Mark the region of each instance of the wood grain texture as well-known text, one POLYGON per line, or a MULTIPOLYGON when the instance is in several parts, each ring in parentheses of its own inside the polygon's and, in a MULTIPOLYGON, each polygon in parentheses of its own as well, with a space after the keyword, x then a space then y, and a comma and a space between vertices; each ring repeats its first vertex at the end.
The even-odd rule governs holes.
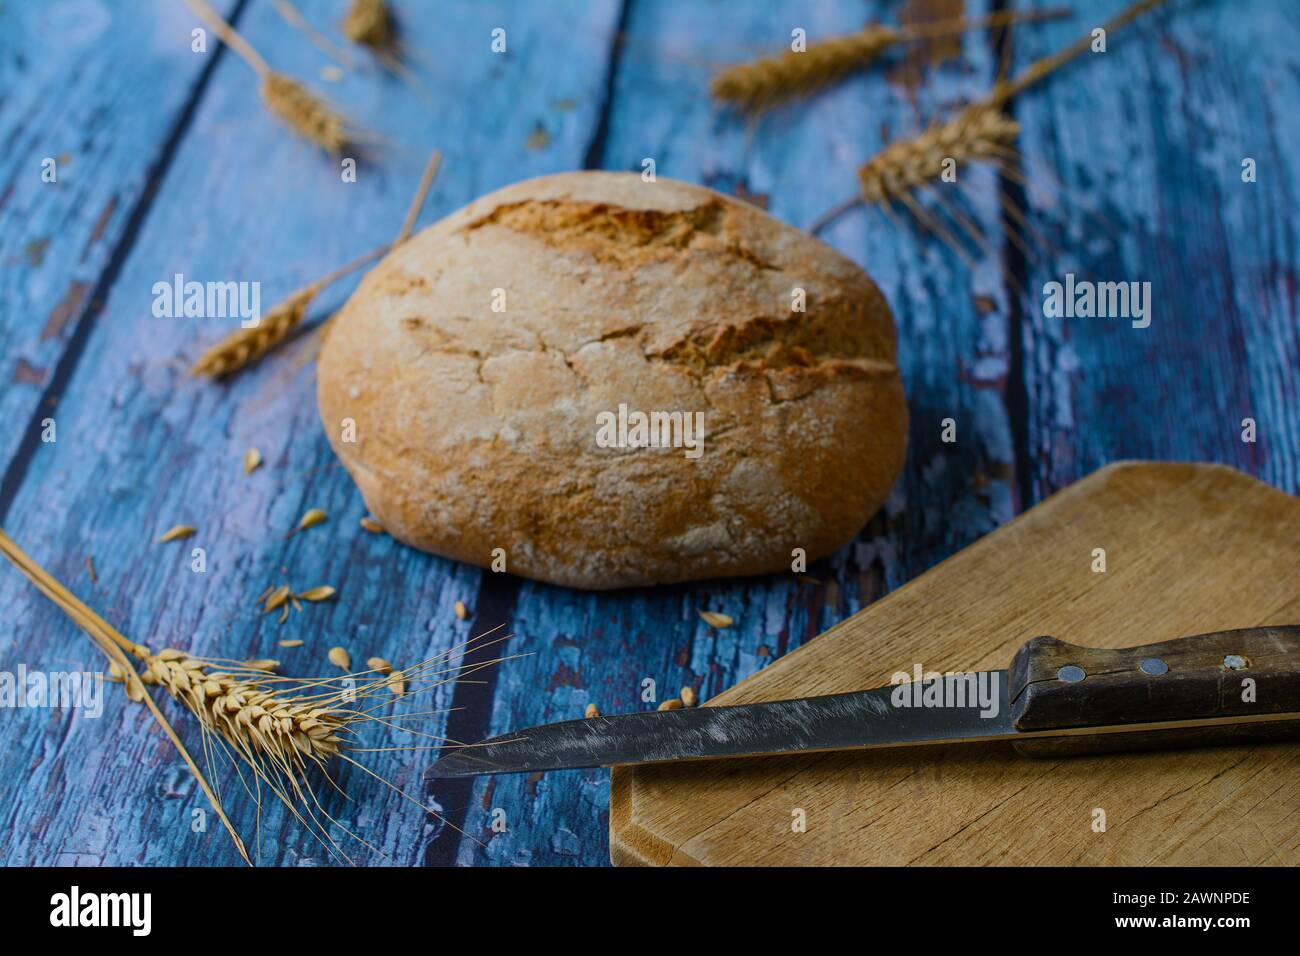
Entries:
MULTIPOLYGON (((6 472, 24 439, 40 431, 40 417, 50 410, 47 391, 69 373, 58 373, 61 361, 75 362, 80 349, 75 337, 86 316, 103 306, 95 297, 105 291, 103 279, 149 204, 149 188, 168 157, 168 142, 184 133, 188 113, 212 57, 190 51, 191 18, 181 5, 163 1, 115 4, 102 0, 60 0, 49 3, 8 3, 0 14, 0 257, 0 422, 0 465, 6 472), (44 182, 42 162, 54 158, 56 182, 44 182)), ((213 6, 226 12, 236 6, 235 0, 222 0, 213 6)))
MULTIPOLYGON (((960 57, 918 74, 896 63, 750 123, 716 107, 704 95, 713 68, 786 46, 796 25, 814 39, 916 12, 919 2, 612 0, 539 4, 520 0, 393 0, 423 91, 368 65, 337 85, 319 78, 328 61, 263 0, 220 3, 273 65, 311 82, 380 139, 361 155, 359 182, 340 184, 336 165, 283 131, 258 103, 252 73, 228 52, 197 87, 205 63, 187 47, 192 15, 176 2, 0 4, 0 515, 8 531, 88 601, 132 636, 230 654, 273 655, 280 636, 307 641, 283 657, 294 672, 312 671, 333 643, 403 661, 438 651, 499 621, 511 621, 520 658, 431 702, 463 738, 579 715, 589 700, 607 712, 642 708, 641 681, 654 678, 660 700, 691 684, 705 700, 756 672, 1093 468, 1123 455, 1228 461, 1286 490, 1300 490, 1296 277, 1296 16, 1285 2, 1176 4, 1114 37, 1108 61, 1085 61, 1017 100, 1033 228, 1046 236, 1039 261, 1020 262, 999 216, 998 180, 989 169, 962 170, 962 201, 989 238, 972 269, 916 225, 862 209, 841 218, 823 237, 872 273, 895 310, 912 420, 909 461, 893 497, 855 542, 796 582, 793 576, 591 596, 517 581, 412 552, 355 528, 362 502, 318 435, 307 337, 229 387, 189 384, 183 370, 226 326, 148 318, 150 284, 181 270, 192 278, 262 280, 264 305, 392 234, 429 148, 447 156, 423 223, 509 181, 580 166, 638 170, 650 156, 660 172, 752 198, 800 226, 854 191, 856 166, 886 143, 985 91, 995 69, 987 35, 964 36, 960 57), (1100 278, 1156 279, 1158 312, 1150 330, 1043 320, 1035 286, 1085 265, 1100 278), (341 596, 278 629, 247 601, 286 574, 299 586, 330 582, 341 596), (204 581, 188 570, 188 548, 149 545, 164 526, 195 522, 211 565, 204 581), (44 189, 31 164, 50 142, 73 155, 61 190, 44 189), (281 536, 308 506, 328 509, 330 522, 285 542, 281 536), (1246 148, 1261 161, 1254 192, 1230 176, 1246 148), (32 442, 30 428, 49 410, 59 422, 59 444, 32 442), (1260 423, 1261 442, 1243 446, 1236 426, 1248 407, 1260 423), (267 464, 245 480, 238 463, 248 445, 260 447, 267 464), (736 625, 715 631, 697 617, 698 608, 729 612, 736 625), (506 28, 510 52, 489 54, 489 32, 506 28), (941 442, 940 422, 955 418, 959 441, 941 442), (85 555, 95 555, 100 583, 85 575, 85 555), (472 610, 465 623, 451 613, 458 598, 472 610)), ((194 786, 144 714, 112 695, 104 719, 26 709, 0 714, 0 860, 21 863, 237 863, 220 829, 191 833, 194 786)), ((381 850, 364 863, 599 864, 608 861, 609 778, 593 770, 420 789, 424 755, 388 755, 377 764, 475 836, 470 840, 378 787, 342 811, 381 850), (496 808, 507 812, 507 832, 487 829, 496 808)), ((91 646, 17 575, 0 570, 0 669, 86 667, 91 646)), ((1251 786, 1278 791, 1229 830, 1199 830, 1188 853, 1208 863, 1267 857, 1297 802, 1266 774, 1251 786)), ((1069 20, 1016 31, 1017 62, 1056 48, 1123 1, 1103 0, 1069 20)), ((322 863, 322 850, 276 812, 263 817, 262 863, 322 863)), ((933 853, 1012 860, 972 841, 986 820, 933 853)), ((338 2, 301 0, 304 15, 337 39, 338 2)), ((900 788, 934 793, 929 765, 898 779, 900 788)), ((947 756, 946 767, 973 780, 989 765, 947 756)), ((1140 854, 1113 843, 1092 848, 1088 862, 1140 854)), ((929 850, 899 831, 893 859, 929 850)), ((346 283, 322 298, 312 320, 342 301, 346 283)), ((1139 818, 1178 813, 1180 796, 1139 818)), ((1003 667, 1015 644, 989 651, 1003 667)), ((746 836, 734 820, 715 835, 746 836)))
MULTIPOLYGON (((1233 465, 1291 493, 1300 492, 1300 247, 1296 231, 1300 156, 1292 145, 1300 133, 1298 111, 1283 105, 1300 99, 1300 19, 1294 6, 1280 2, 1242 3, 1168 3, 1108 38, 1108 52, 1091 54, 1016 99, 1011 108, 1023 127, 1020 140, 1034 259, 1012 263, 1028 291, 1012 326, 1023 368, 1022 480, 1032 501, 1118 457, 1211 460, 1233 465), (1138 330, 1122 319, 1047 318, 1042 307, 1042 285, 1073 272, 1079 279, 1151 282, 1151 327, 1138 330), (1258 425, 1258 442, 1242 442, 1242 420, 1250 416, 1258 425), (1242 182, 1242 161, 1249 156, 1257 163, 1257 182, 1242 182)), ((1016 63, 1021 66, 1058 48, 1127 5, 1124 0, 1088 3, 1081 16, 1016 33, 1016 63)))
MULTIPOLYGON (((204 345, 233 327, 231 320, 157 319, 150 312, 152 284, 180 272, 199 280, 262 280, 264 305, 366 249, 392 238, 431 148, 451 152, 422 221, 453 210, 478 194, 522 176, 570 167, 580 162, 598 112, 614 7, 575 1, 540 18, 518 5, 463 4, 432 18, 407 16, 405 37, 430 60, 440 92, 437 109, 399 80, 375 71, 357 72, 328 92, 341 108, 390 144, 360 156, 357 183, 341 183, 338 163, 287 132, 261 109, 253 73, 234 56, 223 56, 115 282, 57 410, 58 442, 39 444, 4 526, 31 554, 124 632, 157 648, 168 644, 223 657, 280 658, 287 674, 328 674, 327 648, 342 644, 358 662, 377 654, 401 666, 431 657, 485 629, 479 571, 410 550, 358 528, 364 504, 329 450, 316 414, 308 337, 301 337, 279 358, 223 387, 190 380, 186 369, 204 345), (284 579, 298 588, 333 584, 338 598, 292 615, 283 628, 251 604, 260 592, 284 579), (163 529, 179 522, 198 527, 194 538, 165 546, 152 543, 163 529), (329 513, 325 524, 285 538, 304 511, 315 506, 329 513), (540 119, 552 125, 548 149, 529 148, 530 131, 540 119), (490 54, 490 30, 502 24, 514 55, 490 54), (249 446, 260 448, 266 464, 245 478, 241 458, 249 446), (192 547, 206 549, 207 572, 191 572, 192 547), (492 113, 490 125, 464 105, 470 99, 492 113), (459 599, 476 612, 462 622, 452 610, 459 599), (83 562, 95 557, 99 583, 91 584, 83 562), (302 639, 300 648, 278 649, 280 638, 302 639)), ((206 803, 147 715, 109 686, 103 718, 62 710, 12 710, 2 716, 8 772, 0 783, 0 857, 11 863, 238 864, 233 845, 218 825, 192 833, 191 812, 206 803)), ((361 862, 419 864, 447 827, 356 769, 341 769, 336 779, 357 799, 330 798, 327 809, 375 848, 352 846, 361 862)), ((0 668, 68 669, 100 666, 93 646, 20 577, 9 569, 0 574, 0 668)), ((330 863, 327 852, 279 808, 267 803, 261 818, 228 767, 215 775, 260 864, 330 863)), ((277 68, 312 80, 327 61, 280 18, 270 3, 251 4, 237 25, 277 68)), ((366 764, 453 820, 465 807, 422 788, 427 752, 370 754, 366 764)), ((458 696, 448 686, 399 709, 435 711, 417 725, 426 734, 441 735, 458 696)), ((381 730, 369 736, 374 747, 432 743, 381 730)), ((333 4, 303 5, 304 12, 327 25, 333 4)), ((340 302, 345 288, 329 290, 313 318, 340 302)))
MULTIPOLYGON (((1248 864, 1300 862, 1300 749, 1265 745, 1195 751, 1037 761, 1018 758, 1004 745, 973 746, 614 769, 612 778, 611 853, 616 863, 693 864, 1248 864), (1092 831, 1094 807, 1106 811, 1107 831, 1092 831), (792 812, 807 814, 807 832, 792 832, 792 812)), ((715 700, 726 704, 845 691, 886 684, 897 671, 1003 668, 1024 641, 1043 632, 1097 648, 1160 642, 1201 631, 1293 623, 1300 619, 1300 501, 1224 466, 1173 463, 1120 463, 1077 483, 715 700), (1093 548, 1106 549, 1107 571, 1092 572, 1093 548)))
POLYGON ((1119 648, 1084 647, 1047 636, 1034 637, 1018 650, 1008 671, 1008 689, 1015 728, 1026 731, 1191 719, 1205 717, 1300 713, 1300 625, 1250 628, 1183 636, 1173 640, 1119 648), (1160 661, 1161 673, 1146 674, 1140 668, 1145 661, 1160 661), (1074 680, 1061 679, 1059 671, 1067 666, 1083 672, 1074 680), (1242 694, 1245 679, 1255 685, 1253 694, 1242 694), (1234 668, 1224 665, 1229 656, 1241 659, 1234 668))
MULTIPOLYGON (((815 566, 802 581, 792 575, 588 596, 525 582, 515 608, 516 648, 536 653, 502 667, 490 732, 581 716, 588 701, 605 713, 651 709, 689 685, 706 701, 1014 515, 1010 428, 1002 390, 1007 361, 1004 318, 988 308, 1001 283, 997 261, 985 262, 973 281, 957 260, 918 232, 862 209, 823 237, 870 272, 892 305, 899 329, 900 361, 912 408, 908 464, 889 502, 854 544, 815 566), (955 445, 940 441, 941 420, 950 415, 961 421, 962 440, 955 445), (698 610, 720 610, 735 619, 732 628, 712 629, 699 618, 698 610), (655 681, 652 700, 641 697, 644 680, 655 681)), ((608 129, 593 162, 605 168, 640 171, 645 158, 654 159, 656 175, 685 179, 758 201, 783 220, 804 225, 855 189, 854 168, 892 136, 913 131, 952 100, 979 95, 994 74, 994 60, 982 36, 966 37, 962 57, 934 71, 924 89, 886 81, 879 71, 750 122, 702 95, 715 68, 787 45, 793 26, 803 26, 812 38, 851 32, 872 19, 891 20, 897 12, 891 3, 758 2, 744 4, 674 0, 630 3, 611 88, 608 129)), ((607 857, 604 835, 591 832, 593 809, 605 821, 609 779, 603 771, 575 771, 536 777, 486 777, 474 784, 472 806, 486 849, 463 840, 460 863, 558 863, 607 857), (502 834, 489 830, 493 809, 523 823, 502 834)), ((995 181, 987 169, 972 172, 983 185, 969 213, 997 236, 995 181)))

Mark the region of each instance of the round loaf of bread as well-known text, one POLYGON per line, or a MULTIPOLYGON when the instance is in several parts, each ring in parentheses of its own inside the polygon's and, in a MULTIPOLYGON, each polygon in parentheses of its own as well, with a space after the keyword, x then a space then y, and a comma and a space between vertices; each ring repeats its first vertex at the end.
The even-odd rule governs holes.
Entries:
POLYGON ((374 268, 333 321, 319 360, 318 401, 324 429, 371 511, 392 535, 415 548, 569 587, 599 589, 789 570, 798 548, 812 561, 849 542, 884 501, 904 460, 907 420, 890 310, 872 279, 833 249, 755 208, 703 187, 631 173, 574 172, 520 182, 486 196, 410 238, 374 268))

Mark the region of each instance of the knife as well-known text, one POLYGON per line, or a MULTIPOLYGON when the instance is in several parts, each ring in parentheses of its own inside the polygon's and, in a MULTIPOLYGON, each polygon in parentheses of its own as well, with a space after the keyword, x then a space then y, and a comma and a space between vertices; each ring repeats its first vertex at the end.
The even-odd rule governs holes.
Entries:
POLYGON ((439 778, 781 754, 1004 740, 1027 756, 1054 756, 1300 738, 1300 624, 1219 631, 1126 649, 1096 649, 1072 645, 1051 637, 1036 637, 1023 644, 1006 670, 918 675, 921 679, 862 691, 779 701, 603 716, 548 724, 446 750, 425 776, 439 778))

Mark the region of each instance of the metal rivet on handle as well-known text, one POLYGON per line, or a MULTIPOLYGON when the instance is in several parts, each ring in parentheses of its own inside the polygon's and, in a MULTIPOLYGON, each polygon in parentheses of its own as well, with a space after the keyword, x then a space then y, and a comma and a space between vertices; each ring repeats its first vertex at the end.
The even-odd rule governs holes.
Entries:
POLYGON ((1140 670, 1145 674, 1152 676, 1157 676, 1162 675, 1167 672, 1169 668, 1166 662, 1159 658, 1152 657, 1143 659, 1140 664, 1140 670))
POLYGON ((1082 667, 1075 665, 1065 665, 1058 670, 1057 677, 1061 681, 1070 683, 1081 682, 1087 677, 1086 673, 1082 667))
POLYGON ((1233 670, 1239 670, 1248 668, 1248 662, 1244 657, 1233 654, 1229 654, 1223 660, 1223 665, 1226 669, 1233 670))

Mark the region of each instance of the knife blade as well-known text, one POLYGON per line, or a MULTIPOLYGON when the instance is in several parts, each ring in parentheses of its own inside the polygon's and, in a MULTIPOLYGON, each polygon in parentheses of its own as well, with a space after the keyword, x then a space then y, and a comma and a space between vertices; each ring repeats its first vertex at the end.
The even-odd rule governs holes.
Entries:
POLYGON ((1023 753, 1054 755, 1300 736, 1300 626, 1228 630, 1118 651, 1081 648, 1042 636, 1022 646, 1008 670, 954 673, 869 690, 788 700, 594 717, 536 726, 469 745, 450 747, 426 773, 431 779, 780 754, 1000 740, 1014 742, 1023 753), (1268 695, 1247 702, 1235 700, 1238 681, 1268 684, 1268 695))

